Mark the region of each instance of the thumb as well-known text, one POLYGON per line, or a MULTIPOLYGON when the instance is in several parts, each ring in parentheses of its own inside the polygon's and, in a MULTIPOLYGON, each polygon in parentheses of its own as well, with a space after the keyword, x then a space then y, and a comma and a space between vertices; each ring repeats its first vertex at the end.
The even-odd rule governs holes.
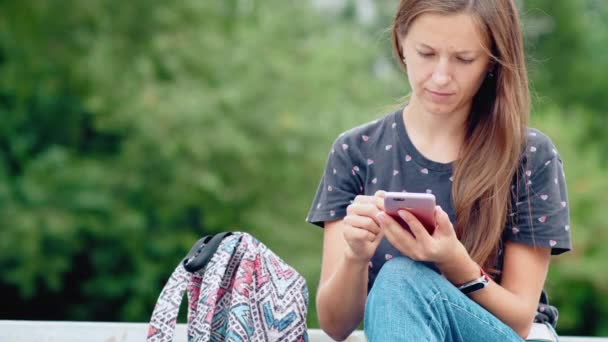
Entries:
POLYGON ((376 235, 375 239, 372 244, 372 246, 374 249, 374 251, 383 239, 384 237, 384 229, 380 229, 382 230, 376 235))
POLYGON ((437 226, 436 229, 440 230, 440 232, 445 233, 449 233, 449 230, 453 230, 452 225, 449 218, 447 214, 441 207, 442 206, 436 206, 435 214, 435 218, 437 226))

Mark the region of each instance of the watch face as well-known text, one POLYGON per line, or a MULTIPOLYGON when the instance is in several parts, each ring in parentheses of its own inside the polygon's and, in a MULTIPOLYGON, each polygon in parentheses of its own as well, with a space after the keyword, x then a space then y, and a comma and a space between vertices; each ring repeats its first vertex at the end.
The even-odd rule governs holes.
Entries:
POLYGON ((463 290, 462 292, 466 294, 479 290, 485 287, 486 284, 481 282, 480 283, 476 283, 464 289, 463 290))

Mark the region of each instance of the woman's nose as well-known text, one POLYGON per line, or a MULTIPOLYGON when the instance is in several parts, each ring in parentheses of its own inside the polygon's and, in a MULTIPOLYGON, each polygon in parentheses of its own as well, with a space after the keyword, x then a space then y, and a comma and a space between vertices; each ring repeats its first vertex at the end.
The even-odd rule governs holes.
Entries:
POLYGON ((444 60, 440 60, 436 65, 433 71, 432 78, 433 81, 439 86, 443 86, 448 84, 451 78, 450 73, 448 62, 444 60))

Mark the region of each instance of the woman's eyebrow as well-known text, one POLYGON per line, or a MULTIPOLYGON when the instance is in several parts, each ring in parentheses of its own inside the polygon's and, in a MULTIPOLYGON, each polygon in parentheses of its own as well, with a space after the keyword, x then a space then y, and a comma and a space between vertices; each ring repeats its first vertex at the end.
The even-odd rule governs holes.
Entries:
MULTIPOLYGON (((470 54, 474 55, 478 52, 477 51, 471 50, 459 50, 461 51, 456 51, 453 53, 458 54, 470 54)), ((417 43, 417 45, 421 46, 421 47, 433 50, 437 50, 435 48, 424 43, 417 43)))

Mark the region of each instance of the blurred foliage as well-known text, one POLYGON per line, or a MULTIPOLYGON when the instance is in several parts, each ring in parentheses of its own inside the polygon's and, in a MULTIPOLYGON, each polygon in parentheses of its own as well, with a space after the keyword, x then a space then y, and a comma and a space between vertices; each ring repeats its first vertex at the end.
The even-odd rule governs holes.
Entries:
MULTIPOLYGON (((397 2, 393 0, 380 5, 375 22, 361 25, 353 2, 336 11, 317 10, 307 2, 238 0, 161 2, 135 0, 127 2, 58 0, 42 2, 4 1, 0 3, 0 266, 0 289, 5 293, 0 318, 147 321, 157 296, 173 268, 200 236, 224 230, 243 230, 254 234, 307 278, 311 296, 309 326, 318 327, 314 302, 321 261, 322 231, 303 222, 333 139, 344 130, 384 114, 407 90, 407 82, 392 62, 387 27, 397 2)), ((608 334, 608 279, 603 271, 608 217, 602 205, 608 202, 608 181, 604 178, 608 139, 602 134, 607 126, 606 97, 600 92, 608 86, 607 62, 608 46, 608 7, 604 1, 525 0, 523 11, 535 102, 534 125, 550 135, 562 153, 568 180, 575 251, 555 259, 547 284, 551 301, 560 307, 560 333, 585 335, 608 334)))
POLYGON ((580 138, 585 145, 599 143, 600 158, 604 167, 608 162, 608 136, 604 132, 608 126, 608 99, 603 92, 608 83, 608 4, 603 0, 591 0, 577 1, 525 0, 523 13, 532 89, 536 102, 541 107, 549 105, 568 110, 575 110, 587 117, 581 123, 586 131, 580 138))

